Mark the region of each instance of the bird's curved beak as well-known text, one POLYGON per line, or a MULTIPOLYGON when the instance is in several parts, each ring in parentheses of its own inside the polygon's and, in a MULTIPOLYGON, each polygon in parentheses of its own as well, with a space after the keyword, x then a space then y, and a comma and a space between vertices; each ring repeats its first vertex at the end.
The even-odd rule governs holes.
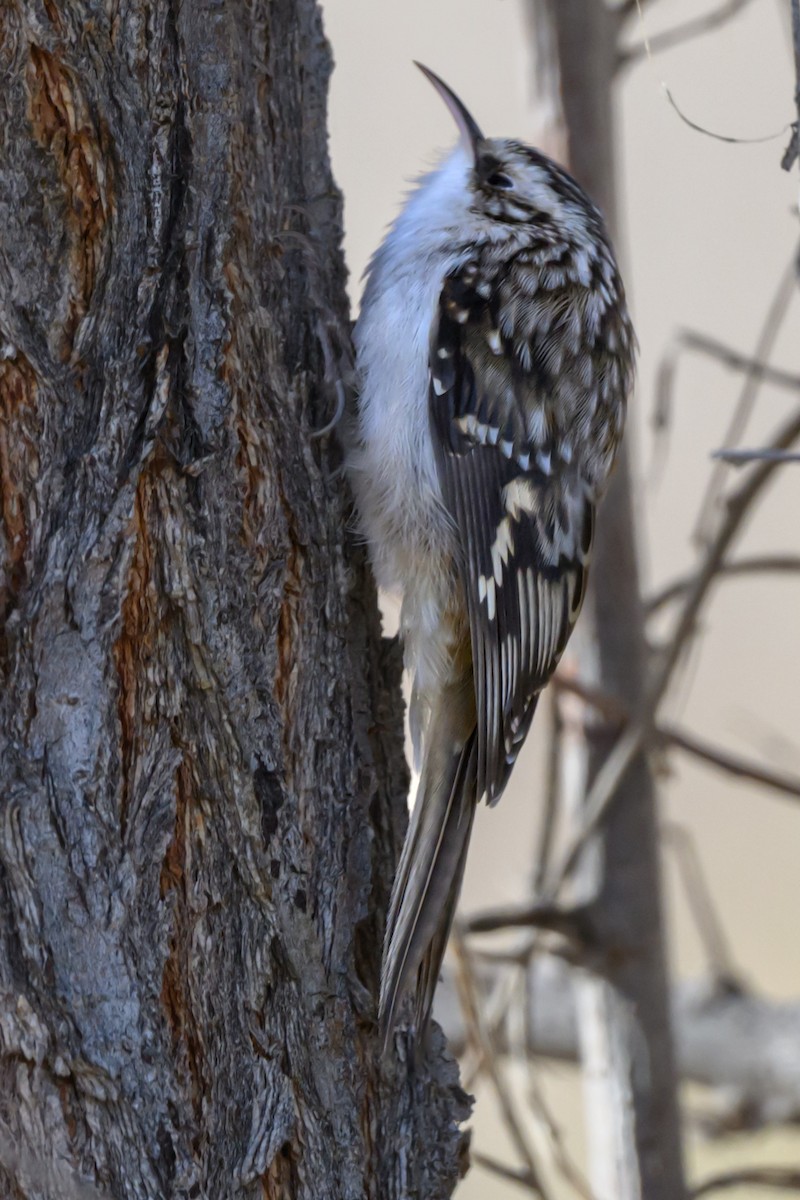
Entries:
POLYGON ((439 76, 416 60, 414 63, 426 77, 440 95, 454 119, 459 130, 461 143, 471 155, 474 164, 477 160, 477 147, 479 142, 483 140, 483 134, 474 119, 461 101, 439 76))

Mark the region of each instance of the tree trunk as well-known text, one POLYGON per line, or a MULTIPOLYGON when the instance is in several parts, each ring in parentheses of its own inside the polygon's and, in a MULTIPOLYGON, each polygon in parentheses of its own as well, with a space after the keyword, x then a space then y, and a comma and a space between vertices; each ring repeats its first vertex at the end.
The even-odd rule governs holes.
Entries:
MULTIPOLYGON (((579 875, 588 912, 591 945, 587 948, 595 969, 579 983, 576 998, 586 1089, 587 1119, 592 1181, 598 1195, 611 1200, 677 1200, 685 1196, 661 904, 654 780, 645 756, 640 753, 623 779, 604 823, 585 851, 579 875)), ((558 67, 540 75, 559 95, 549 106, 561 123, 562 157, 615 227, 614 130, 611 94, 616 59, 619 18, 603 0, 529 0, 535 45, 543 39, 558 67)), ((631 713, 641 709, 646 689, 646 662, 628 455, 624 452, 599 516, 588 598, 581 625, 581 678, 620 700, 631 713)), ((582 748, 584 784, 587 788, 612 747, 615 736, 597 731, 582 748)))
POLYGON ((332 415, 349 356, 339 200, 326 155, 326 86, 331 62, 313 0, 128 0, 11 0, 0 8, 0 592, 3 743, 0 782, 0 1197, 308 1197, 448 1197, 464 1147, 455 1123, 466 1109, 453 1066, 436 1047, 424 1062, 378 1064, 374 1019, 384 906, 405 822, 405 780, 396 647, 381 642, 374 592, 346 530, 349 514, 335 444, 310 434, 332 415))

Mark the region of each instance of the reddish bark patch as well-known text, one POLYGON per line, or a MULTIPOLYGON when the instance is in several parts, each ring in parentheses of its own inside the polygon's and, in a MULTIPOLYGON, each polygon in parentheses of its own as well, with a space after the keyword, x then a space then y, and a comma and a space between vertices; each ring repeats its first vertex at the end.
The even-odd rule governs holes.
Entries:
POLYGON ((124 838, 135 764, 140 738, 140 726, 147 718, 146 698, 148 667, 154 656, 160 618, 156 583, 154 579, 154 552, 150 535, 153 480, 153 465, 149 463, 139 476, 133 511, 134 551, 128 576, 126 593, 121 612, 121 632, 112 650, 119 682, 118 707, 121 735, 120 741, 121 773, 120 822, 124 838))
POLYGON ((37 386, 34 371, 23 355, 0 359, 0 517, 5 545, 0 541, 3 556, 0 565, 0 620, 8 613, 25 582, 28 535, 26 516, 26 499, 30 497, 39 466, 37 446, 38 421, 36 415, 37 386))
POLYGON ((236 422, 236 429, 239 445, 236 461, 244 486, 242 506, 242 536, 245 544, 254 557, 257 570, 263 570, 267 560, 267 555, 264 540, 266 530, 265 497, 267 482, 264 470, 266 459, 258 432, 250 421, 240 412, 236 422))
MULTIPOLYGON (((240 409, 236 419, 235 428, 239 443, 236 462, 243 482, 242 521, 242 540, 254 558, 254 571, 260 574, 274 555, 282 534, 287 538, 288 545, 283 583, 283 595, 277 626, 278 667, 274 684, 275 696, 280 706, 287 710, 291 702, 293 675, 297 657, 298 607, 301 594, 302 553, 295 532, 293 517, 283 493, 280 478, 268 477, 264 466, 274 457, 274 449, 269 453, 266 431, 240 409), (270 513, 274 513, 276 502, 282 506, 284 520, 279 529, 270 513)), ((232 341, 227 351, 225 372, 228 378, 234 377, 238 362, 235 345, 232 341)), ((287 727, 291 722, 291 713, 287 711, 287 727)))
POLYGON ((71 1086, 62 1080, 58 1085, 58 1089, 64 1122, 70 1141, 73 1143, 78 1131, 78 1126, 72 1104, 73 1093, 71 1086))
POLYGON ((264 1200, 290 1200, 297 1195, 299 1180, 297 1170, 297 1151, 293 1143, 287 1142, 280 1149, 261 1178, 262 1193, 264 1200))
POLYGON ((184 758, 176 772, 176 811, 174 832, 162 864, 160 879, 160 893, 162 901, 172 890, 177 890, 184 895, 184 878, 186 861, 187 811, 192 790, 191 773, 184 758))
POLYGON ((203 1048, 192 1009, 189 970, 191 935, 190 911, 187 904, 185 880, 187 845, 197 807, 195 803, 195 784, 191 765, 185 757, 176 772, 176 813, 174 833, 162 865, 160 883, 162 899, 172 891, 176 891, 175 923, 162 976, 161 1002, 175 1045, 183 1048, 189 1076, 189 1087, 193 1109, 198 1122, 202 1114, 203 1080, 203 1048))
POLYGON ((44 8, 51 23, 60 33, 63 28, 60 15, 56 3, 52 0, 44 0, 44 8))
MULTIPOLYGON (((287 559, 283 588, 283 597, 279 614, 277 633, 278 665, 275 680, 275 695, 281 707, 286 709, 291 703, 293 676, 297 661, 296 646, 298 631, 298 617, 297 612, 301 589, 299 564, 300 558, 296 544, 292 543, 287 559)), ((290 721, 291 714, 287 713, 287 725, 290 721)))
POLYGON ((109 135, 105 126, 95 124, 75 78, 67 68, 44 48, 31 44, 28 71, 29 117, 36 140, 52 154, 66 199, 65 226, 68 237, 68 257, 71 279, 63 331, 63 358, 69 358, 78 326, 87 312, 108 243, 107 226, 114 209, 113 168, 109 135))
POLYGON ((260 386, 258 381, 248 379, 248 354, 240 350, 239 339, 246 303, 243 297, 251 293, 237 266, 229 262, 224 271, 231 298, 231 335, 225 348, 221 376, 230 389, 236 405, 234 427, 238 441, 236 465, 243 486, 241 537, 253 560, 254 580, 280 555, 285 561, 281 602, 277 624, 277 668, 274 680, 274 697, 284 713, 284 734, 293 727, 292 707, 298 659, 297 644, 301 620, 299 613, 302 590, 303 551, 281 476, 274 465, 280 459, 280 443, 248 393, 260 386))

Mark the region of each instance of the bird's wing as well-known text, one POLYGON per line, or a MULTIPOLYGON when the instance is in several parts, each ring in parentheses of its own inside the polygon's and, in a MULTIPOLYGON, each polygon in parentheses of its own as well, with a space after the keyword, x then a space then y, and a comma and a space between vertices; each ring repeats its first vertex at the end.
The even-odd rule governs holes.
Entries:
POLYGON ((574 464, 564 461, 554 430, 550 339, 531 333, 521 342, 517 330, 504 329, 493 289, 469 267, 445 280, 430 355, 430 415, 445 502, 457 528, 461 552, 459 569, 466 596, 471 634, 478 730, 477 793, 492 803, 499 797, 530 725, 539 692, 551 676, 567 642, 583 601, 595 510, 574 464))

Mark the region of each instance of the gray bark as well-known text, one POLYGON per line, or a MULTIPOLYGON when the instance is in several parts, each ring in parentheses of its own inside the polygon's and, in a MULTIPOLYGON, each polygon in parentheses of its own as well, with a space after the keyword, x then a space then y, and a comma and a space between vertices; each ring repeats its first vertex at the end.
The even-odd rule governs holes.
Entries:
POLYGON ((129 0, 12 0, 0 7, 0 646, 2 746, 0 761, 0 1197, 336 1197, 445 1197, 452 1192, 464 1146, 456 1124, 466 1105, 438 1039, 421 1062, 379 1065, 374 1020, 383 912, 406 817, 398 654, 380 639, 374 592, 347 530, 349 511, 334 443, 309 437, 330 416, 349 338, 340 242, 342 213, 326 153, 327 48, 313 0, 129 0))
MULTIPOLYGON (((589 901, 590 955, 596 972, 577 983, 577 999, 586 1083, 592 1183, 598 1194, 620 1200, 678 1200, 684 1189, 662 914, 653 775, 644 756, 639 755, 628 771, 598 834, 592 838, 578 875, 584 901, 589 901)), ((536 41, 543 26, 556 58, 565 160, 615 227, 614 124, 611 94, 619 22, 609 7, 597 0, 530 0, 536 41)), ((581 677, 623 702, 629 712, 640 711, 646 692, 646 666, 629 463, 624 452, 598 519, 588 601, 582 621, 581 677)), ((581 751, 585 787, 591 783, 615 740, 599 730, 581 751)))

